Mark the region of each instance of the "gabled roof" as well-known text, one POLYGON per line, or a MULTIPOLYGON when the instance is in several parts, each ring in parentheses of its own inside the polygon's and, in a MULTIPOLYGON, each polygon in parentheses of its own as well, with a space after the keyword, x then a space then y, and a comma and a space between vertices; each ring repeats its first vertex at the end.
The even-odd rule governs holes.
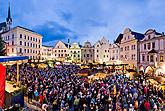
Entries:
POLYGON ((149 54, 153 54, 158 52, 154 49, 152 49, 152 50, 147 53, 149 54))
POLYGON ((123 39, 123 34, 120 33, 116 40, 115 39, 114 43, 121 43, 122 37, 123 39))
POLYGON ((144 34, 139 33, 132 31, 131 30, 131 34, 134 35, 135 39, 140 40, 142 40, 144 38, 144 34))
POLYGON ((72 46, 66 43, 64 43, 67 48, 68 48, 69 45, 69 48, 72 46))

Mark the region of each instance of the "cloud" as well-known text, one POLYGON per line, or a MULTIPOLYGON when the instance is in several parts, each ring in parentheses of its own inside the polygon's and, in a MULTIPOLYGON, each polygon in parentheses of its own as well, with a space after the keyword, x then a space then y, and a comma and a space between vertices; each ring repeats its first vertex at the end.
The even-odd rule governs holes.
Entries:
POLYGON ((52 21, 48 21, 48 22, 43 23, 45 24, 38 25, 33 28, 33 30, 41 34, 42 36, 43 34, 43 42, 47 42, 59 40, 67 40, 68 38, 69 37, 74 39, 78 38, 77 37, 76 33, 65 27, 61 25, 56 22, 52 21))
POLYGON ((61 15, 62 19, 68 22, 72 19, 72 14, 70 13, 65 12, 61 12, 61 15))
MULTIPOLYGON (((11 11, 13 19, 13 26, 20 25, 33 29, 39 33, 43 34, 44 38, 43 39, 44 42, 50 43, 50 41, 63 40, 65 41, 68 36, 70 36, 73 42, 79 42, 79 41, 83 43, 84 41, 88 40, 94 43, 103 36, 104 36, 112 42, 117 37, 119 33, 123 33, 124 28, 128 27, 132 29, 133 31, 137 31, 143 33, 150 28, 155 28, 159 32, 163 32, 165 28, 165 24, 164 20, 165 16, 165 0, 159 0, 159 2, 156 0, 89 0, 83 0, 79 1, 75 0, 48 0, 50 1, 44 0, 17 0, 15 1, 11 1, 11 11)), ((7 6, 8 2, 4 0, 0 0, 0 4, 2 4, 0 7, 0 20, 3 21, 6 19, 7 11, 7 6)))

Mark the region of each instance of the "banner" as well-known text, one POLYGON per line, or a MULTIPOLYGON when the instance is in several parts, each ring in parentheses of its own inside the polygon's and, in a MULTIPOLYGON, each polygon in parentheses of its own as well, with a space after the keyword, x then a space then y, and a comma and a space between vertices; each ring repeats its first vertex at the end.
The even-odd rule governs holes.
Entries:
POLYGON ((0 108, 4 108, 5 92, 5 83, 6 71, 6 67, 1 64, 0 65, 0 108))

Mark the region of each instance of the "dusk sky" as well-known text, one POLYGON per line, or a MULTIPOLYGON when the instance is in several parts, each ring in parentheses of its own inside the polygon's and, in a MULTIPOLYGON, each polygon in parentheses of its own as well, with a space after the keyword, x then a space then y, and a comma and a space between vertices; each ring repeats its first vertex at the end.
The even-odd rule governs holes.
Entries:
MULTIPOLYGON (((72 42, 79 42, 82 44, 87 40, 93 43, 100 39, 104 36, 111 42, 115 40, 119 34, 119 33, 123 33, 124 28, 128 27, 133 30, 141 33, 145 33, 145 31, 151 28, 155 29, 159 32, 165 32, 165 0, 11 0, 11 13, 13 20, 13 27, 19 25, 33 30, 44 36, 43 37, 43 41, 45 45, 54 45, 57 40, 62 40, 66 42, 69 36, 72 42)), ((8 5, 8 0, 0 0, 0 22, 6 21, 8 5)))

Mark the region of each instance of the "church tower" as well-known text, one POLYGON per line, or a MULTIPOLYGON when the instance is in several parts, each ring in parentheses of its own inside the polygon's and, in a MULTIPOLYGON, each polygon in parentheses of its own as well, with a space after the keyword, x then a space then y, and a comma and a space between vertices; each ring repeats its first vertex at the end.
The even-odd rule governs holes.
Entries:
POLYGON ((7 30, 10 30, 11 29, 12 21, 10 9, 10 3, 9 1, 8 13, 8 17, 6 18, 7 30))

